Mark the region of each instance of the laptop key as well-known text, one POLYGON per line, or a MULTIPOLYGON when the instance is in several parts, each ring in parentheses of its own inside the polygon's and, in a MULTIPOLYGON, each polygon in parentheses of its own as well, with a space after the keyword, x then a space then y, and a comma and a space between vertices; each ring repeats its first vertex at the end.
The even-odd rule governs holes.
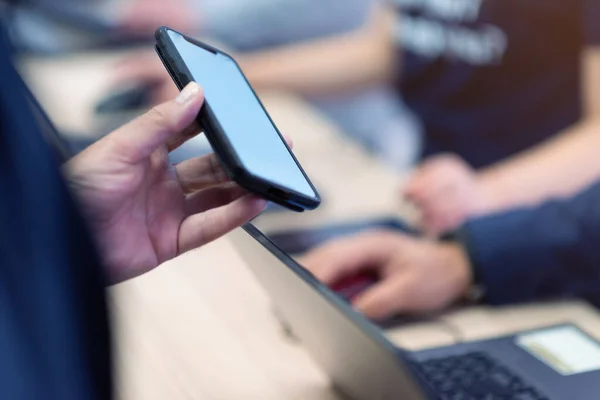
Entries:
POLYGON ((511 382, 510 385, 510 389, 515 392, 518 392, 522 390, 526 390, 527 388, 526 384, 520 379, 515 377, 511 382))
POLYGON ((450 380, 445 380, 436 386, 436 389, 442 393, 448 393, 453 392, 456 388, 456 386, 454 382, 450 380))
POLYGON ((469 389, 469 393, 473 394, 479 398, 485 398, 486 395, 491 394, 501 396, 501 397, 510 394, 510 390, 508 388, 498 385, 494 380, 490 379, 486 379, 475 382, 469 389))
POLYGON ((448 397, 446 397, 446 399, 451 400, 471 400, 472 398, 469 394, 462 392, 457 392, 459 393, 455 393, 448 397))
POLYGON ((510 386, 512 382, 513 378, 511 374, 508 373, 508 372, 501 369, 494 369, 489 376, 489 378, 501 387, 506 388, 510 386))
POLYGON ((484 377, 482 376, 478 376, 474 374, 467 374, 461 378, 459 382, 462 388, 470 388, 476 381, 480 380, 484 377))

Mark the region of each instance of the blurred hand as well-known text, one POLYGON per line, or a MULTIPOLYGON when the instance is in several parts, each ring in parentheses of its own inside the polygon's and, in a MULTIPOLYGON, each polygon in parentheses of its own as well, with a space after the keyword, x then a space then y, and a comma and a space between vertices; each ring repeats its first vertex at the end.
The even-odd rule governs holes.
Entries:
POLYGON ((458 227, 470 217, 485 213, 490 206, 491 200, 484 183, 475 170, 460 158, 454 155, 441 155, 428 158, 418 169, 403 191, 403 196, 417 206, 421 213, 421 225, 426 232, 434 236, 449 231, 458 227))
POLYGON ((463 250, 458 244, 445 244, 412 238, 398 233, 385 231, 365 234, 332 242, 310 253, 301 260, 301 264, 327 285, 333 285, 342 279, 354 276, 362 272, 375 272, 380 278, 379 283, 364 292, 353 300, 353 305, 371 319, 380 320, 402 313, 424 313, 442 309, 450 305, 466 293, 472 282, 471 268, 463 250))
POLYGON ((176 99, 160 105, 139 118, 95 143, 66 164, 65 175, 81 205, 95 236, 113 284, 147 272, 166 261, 214 240, 256 216, 266 205, 265 201, 250 195, 229 180, 214 155, 191 159, 174 166, 169 163, 168 153, 199 132, 195 119, 203 102, 202 91, 196 83, 190 83, 176 99))
POLYGON ((175 97, 179 91, 153 49, 149 51, 139 51, 119 61, 115 66, 112 86, 116 88, 133 84, 146 85, 152 87, 151 100, 152 104, 159 104, 175 97))
POLYGON ((195 14, 195 10, 190 9, 190 2, 186 0, 134 0, 125 12, 123 17, 119 24, 119 31, 128 36, 151 38, 156 29, 162 26, 167 26, 183 33, 188 33, 194 29, 198 30, 198 26, 194 26, 199 20, 195 14))

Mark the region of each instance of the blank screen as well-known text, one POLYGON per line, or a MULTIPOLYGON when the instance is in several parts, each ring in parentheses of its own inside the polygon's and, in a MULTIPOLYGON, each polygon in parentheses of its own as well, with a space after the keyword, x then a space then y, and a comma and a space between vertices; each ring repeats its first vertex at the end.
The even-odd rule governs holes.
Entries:
POLYGON ((180 55, 196 82, 203 87, 206 102, 210 105, 215 117, 229 140, 245 169, 253 175, 267 180, 279 186, 290 189, 311 199, 317 196, 309 184, 257 99, 235 62, 227 56, 215 54, 187 41, 184 37, 173 31, 168 32, 180 55))

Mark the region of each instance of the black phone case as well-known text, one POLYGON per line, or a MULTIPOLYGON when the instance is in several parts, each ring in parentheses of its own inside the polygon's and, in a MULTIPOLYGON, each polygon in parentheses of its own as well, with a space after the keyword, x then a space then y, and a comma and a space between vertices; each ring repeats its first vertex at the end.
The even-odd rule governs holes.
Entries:
POLYGON ((321 200, 317 191, 285 141, 260 100, 245 77, 236 61, 229 55, 211 46, 166 27, 161 27, 156 32, 156 52, 180 91, 193 80, 193 76, 179 55, 168 34, 169 30, 178 34, 191 43, 207 51, 227 57, 233 61, 253 92, 263 110, 276 131, 281 138, 294 161, 315 193, 315 198, 305 196, 288 188, 276 184, 260 177, 255 176, 245 169, 213 113, 208 102, 205 102, 197 118, 210 144, 230 178, 245 189, 265 199, 297 212, 314 209, 319 206, 321 200))

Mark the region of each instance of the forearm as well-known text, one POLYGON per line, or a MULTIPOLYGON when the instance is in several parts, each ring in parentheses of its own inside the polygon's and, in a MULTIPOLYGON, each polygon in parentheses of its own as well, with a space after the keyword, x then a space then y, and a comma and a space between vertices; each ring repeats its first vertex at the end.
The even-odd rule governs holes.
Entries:
POLYGON ((568 201, 554 201, 532 209, 524 209, 473 220, 466 225, 461 232, 462 241, 468 251, 476 276, 486 292, 486 300, 494 305, 560 297, 576 297, 585 299, 600 305, 600 252, 596 249, 600 238, 600 209, 596 206, 600 201, 600 183, 568 201))
POLYGON ((377 10, 372 22, 367 26, 357 31, 325 39, 315 42, 310 42, 241 57, 242 68, 254 86, 260 89, 274 89, 290 91, 305 95, 322 94, 352 90, 391 79, 397 69, 397 65, 392 37, 393 17, 388 11, 377 10))
POLYGON ((480 177, 484 189, 490 201, 489 211, 497 211, 519 206, 536 204, 548 198, 571 196, 600 178, 600 160, 596 154, 600 141, 600 49, 596 46, 588 46, 581 52, 582 102, 584 106, 584 117, 583 121, 533 149, 526 151, 481 172, 480 177))
POLYGON ((269 46, 279 46, 305 40, 312 40, 326 36, 352 31, 364 25, 375 0, 253 0, 251 8, 245 2, 237 0, 188 0, 203 18, 204 33, 221 41, 232 47, 237 51, 247 51, 269 46))
POLYGON ((479 178, 488 199, 488 212, 500 211, 516 207, 538 204, 544 200, 550 198, 572 196, 600 178, 600 161, 597 150, 600 146, 600 119, 596 118, 584 121, 538 146, 485 169, 479 173, 479 178))

